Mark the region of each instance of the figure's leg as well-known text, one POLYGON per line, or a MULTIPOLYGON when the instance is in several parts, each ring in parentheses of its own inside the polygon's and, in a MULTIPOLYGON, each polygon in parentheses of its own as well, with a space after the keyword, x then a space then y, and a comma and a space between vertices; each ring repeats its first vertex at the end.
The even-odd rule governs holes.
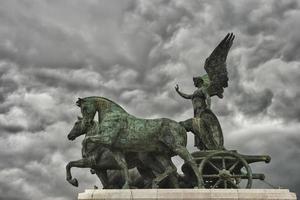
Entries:
POLYGON ((123 154, 124 153, 122 153, 118 151, 112 151, 114 157, 118 164, 121 168, 123 173, 123 175, 125 179, 125 184, 123 185, 123 189, 129 189, 130 183, 130 179, 129 172, 125 158, 123 154))
POLYGON ((182 121, 178 123, 185 128, 187 132, 192 132, 194 135, 194 146, 201 150, 207 149, 206 144, 207 143, 203 143, 203 140, 206 141, 209 133, 206 126, 205 127, 205 123, 201 118, 197 117, 198 118, 193 118, 183 121, 182 121))
POLYGON ((71 184, 74 186, 78 187, 78 182, 76 178, 72 179, 71 170, 72 167, 85 168, 91 168, 93 165, 93 161, 92 163, 91 159, 85 158, 75 161, 73 161, 69 162, 66 166, 66 180, 71 184))
POLYGON ((176 146, 175 149, 172 150, 177 153, 184 161, 190 165, 194 172, 196 176, 198 184, 198 188, 203 188, 204 186, 203 180, 199 170, 195 161, 194 162, 194 158, 192 156, 184 146, 176 146))
POLYGON ((206 136, 207 137, 208 132, 205 125, 204 121, 200 118, 193 118, 192 121, 192 127, 191 132, 194 134, 195 138, 195 142, 194 146, 201 150, 206 149, 206 146, 204 142, 203 144, 203 138, 204 140, 206 136))

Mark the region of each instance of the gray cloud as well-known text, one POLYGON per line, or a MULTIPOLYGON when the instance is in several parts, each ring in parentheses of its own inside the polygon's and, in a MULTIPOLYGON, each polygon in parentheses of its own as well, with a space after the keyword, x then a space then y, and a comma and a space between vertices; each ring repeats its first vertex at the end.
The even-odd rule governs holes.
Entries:
MULTIPOLYGON (((175 93, 174 86, 178 83, 183 91, 193 93, 192 77, 204 73, 203 65, 205 59, 227 32, 235 32, 236 38, 228 57, 229 87, 225 90, 224 99, 213 98, 212 108, 218 116, 224 130, 226 145, 246 154, 271 154, 273 158, 271 165, 254 165, 255 169, 263 171, 272 183, 290 188, 300 194, 296 186, 300 183, 297 174, 299 147, 299 138, 297 134, 300 119, 299 94, 300 75, 299 52, 299 3, 293 0, 275 1, 168 1, 84 1, 11 1, 2 2, 0 12, 0 150, 0 197, 4 199, 51 199, 74 199, 76 194, 99 183, 95 176, 89 175, 89 170, 73 170, 81 185, 79 189, 72 188, 65 180, 64 169, 68 160, 80 159, 80 139, 74 143, 66 140, 66 136, 80 111, 75 105, 76 98, 95 95, 108 97, 121 105, 132 114, 145 118, 168 117, 177 120, 183 120, 192 117, 191 102, 182 99, 175 93)), ((190 134, 188 147, 192 152, 193 139, 190 134)), ((177 158, 176 164, 180 164, 177 158)))
POLYGON ((236 104, 241 111, 242 112, 246 115, 256 115, 259 113, 265 113, 266 110, 271 104, 273 96, 273 93, 269 90, 266 89, 266 90, 259 92, 255 92, 249 91, 249 90, 241 94, 240 96, 241 97, 236 99, 236 104))

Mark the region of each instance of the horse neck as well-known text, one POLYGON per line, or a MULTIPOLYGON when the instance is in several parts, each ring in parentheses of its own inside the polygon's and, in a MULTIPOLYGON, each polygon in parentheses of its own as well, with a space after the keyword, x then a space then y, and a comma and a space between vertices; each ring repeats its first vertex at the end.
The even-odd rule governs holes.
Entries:
POLYGON ((98 113, 98 117, 99 125, 103 119, 104 119, 107 114, 113 113, 115 112, 126 113, 126 111, 125 111, 118 105, 114 103, 110 102, 109 102, 106 100, 101 100, 106 103, 104 104, 97 104, 98 106, 97 105, 96 110, 98 113), (103 106, 104 105, 106 106, 103 106))
POLYGON ((111 100, 100 97, 93 97, 91 98, 90 98, 88 103, 90 103, 94 106, 89 107, 92 109, 89 113, 84 113, 84 118, 86 118, 88 120, 93 120, 96 113, 97 111, 98 113, 98 120, 100 124, 103 118, 104 118, 106 114, 113 112, 127 113, 122 107, 112 101, 111 100))

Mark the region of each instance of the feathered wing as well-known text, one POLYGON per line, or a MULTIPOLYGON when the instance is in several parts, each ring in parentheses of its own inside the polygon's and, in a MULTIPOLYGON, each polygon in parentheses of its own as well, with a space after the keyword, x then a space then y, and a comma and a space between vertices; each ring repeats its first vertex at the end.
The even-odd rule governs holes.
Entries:
POLYGON ((231 48, 233 41, 235 37, 232 33, 228 33, 225 37, 214 50, 208 58, 206 59, 204 67, 207 73, 206 75, 202 76, 203 81, 204 79, 204 84, 207 88, 208 93, 212 96, 216 95, 220 98, 223 98, 223 94, 224 90, 228 85, 228 78, 226 66, 226 59, 230 48, 231 48))

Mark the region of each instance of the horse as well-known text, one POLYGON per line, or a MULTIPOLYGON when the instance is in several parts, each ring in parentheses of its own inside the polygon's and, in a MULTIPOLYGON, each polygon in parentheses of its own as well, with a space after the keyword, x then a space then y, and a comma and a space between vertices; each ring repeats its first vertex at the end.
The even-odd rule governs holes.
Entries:
POLYGON ((187 133, 184 127, 177 122, 168 118, 148 119, 144 119, 136 117, 126 112, 122 107, 111 100, 104 97, 93 97, 79 98, 76 103, 81 109, 83 117, 81 124, 85 129, 91 126, 96 112, 98 112, 98 116, 99 126, 93 128, 100 134, 87 137, 87 141, 103 145, 111 150, 116 160, 122 168, 126 181, 123 187, 128 187, 130 182, 129 177, 127 164, 124 156, 124 152, 150 152, 155 153, 155 156, 164 155, 160 157, 168 157, 170 158, 177 155, 190 165, 196 175, 198 188, 203 188, 203 179, 192 156, 186 148, 187 140, 187 133))
MULTIPOLYGON (((78 187, 78 182, 76 178, 73 179, 71 173, 71 167, 87 168, 91 168, 91 172, 96 174, 99 178, 104 188, 115 188, 119 185, 120 181, 116 184, 115 181, 110 181, 107 175, 107 170, 120 170, 121 168, 110 150, 102 145, 98 145, 94 143, 88 143, 86 139, 87 137, 95 135, 96 133, 91 125, 90 129, 84 130, 78 125, 82 124, 82 118, 78 116, 77 126, 74 127, 68 135, 68 140, 74 140, 79 136, 85 133, 85 137, 82 143, 82 159, 75 161, 69 162, 66 166, 66 178, 68 182, 74 186, 78 187)), ((145 180, 149 182, 152 181, 152 187, 158 187, 158 185, 162 180, 162 178, 155 178, 153 171, 157 174, 163 173, 165 169, 169 166, 169 163, 161 163, 159 159, 157 161, 156 157, 148 153, 128 153, 124 156, 127 164, 130 169, 136 167, 138 171, 145 180)), ((174 176, 169 179, 169 186, 174 187, 178 187, 177 178, 176 180, 174 176)), ((176 167, 174 165, 173 169, 168 169, 171 170, 176 171, 176 167)), ((97 125, 97 123, 93 121, 93 125, 97 125)))

